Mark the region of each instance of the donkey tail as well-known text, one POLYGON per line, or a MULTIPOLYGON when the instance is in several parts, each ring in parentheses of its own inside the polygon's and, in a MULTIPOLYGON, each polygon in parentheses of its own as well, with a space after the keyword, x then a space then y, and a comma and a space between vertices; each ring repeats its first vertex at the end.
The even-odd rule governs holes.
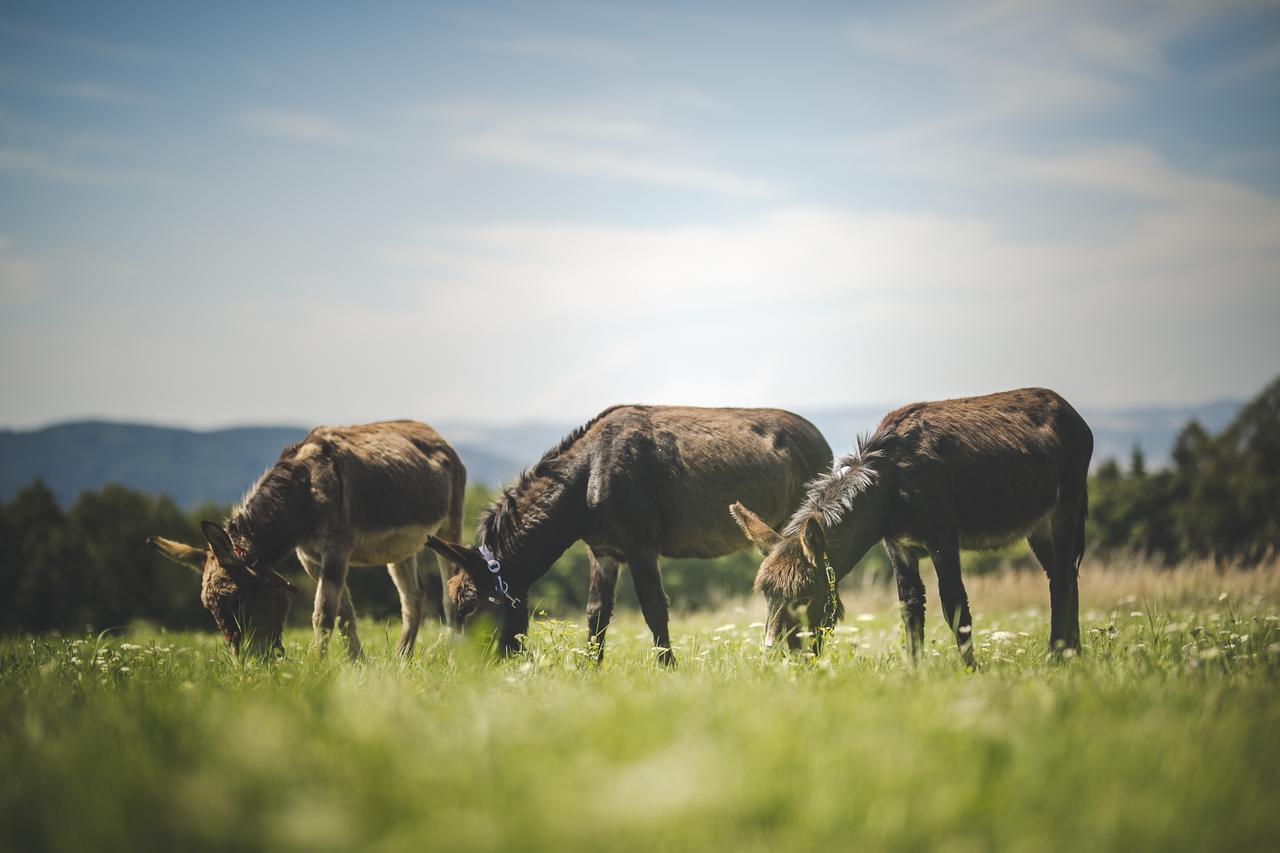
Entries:
POLYGON ((1085 550, 1085 534, 1089 499, 1087 481, 1083 486, 1076 515, 1075 548, 1073 556, 1074 567, 1078 573, 1085 550))
POLYGON ((1094 444, 1093 432, 1081 418, 1083 429, 1079 467, 1079 498, 1076 516, 1075 545, 1073 557, 1075 569, 1078 573, 1085 549, 1086 523, 1088 515, 1089 500, 1088 479, 1094 444))

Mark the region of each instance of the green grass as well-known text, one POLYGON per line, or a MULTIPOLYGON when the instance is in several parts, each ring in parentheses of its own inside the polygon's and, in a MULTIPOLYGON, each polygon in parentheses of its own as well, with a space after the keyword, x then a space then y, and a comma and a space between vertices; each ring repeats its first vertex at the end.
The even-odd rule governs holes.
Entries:
POLYGON ((930 652, 916 669, 900 657, 896 611, 884 592, 845 593, 850 616, 821 660, 778 658, 759 648, 758 603, 704 618, 674 617, 679 670, 655 669, 641 621, 629 614, 613 627, 604 667, 588 664, 580 625, 540 619, 526 656, 494 665, 470 642, 452 642, 428 629, 411 663, 393 658, 394 625, 362 624, 368 660, 317 659, 302 632, 287 636, 288 659, 270 664, 232 660, 214 635, 138 631, 95 638, 12 638, 0 642, 0 846, 15 850, 582 850, 1149 850, 1264 849, 1280 837, 1279 587, 1274 566, 1267 573, 1207 574, 1175 590, 1157 575, 1105 576, 1085 592, 1085 654, 1064 663, 1046 662, 1043 577, 973 584, 980 671, 964 672, 948 636, 931 613, 930 652))

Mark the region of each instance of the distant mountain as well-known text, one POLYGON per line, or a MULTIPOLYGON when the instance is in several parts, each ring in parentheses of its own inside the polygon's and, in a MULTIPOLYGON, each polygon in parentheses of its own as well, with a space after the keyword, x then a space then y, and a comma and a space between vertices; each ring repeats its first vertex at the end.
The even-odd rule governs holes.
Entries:
MULTIPOLYGON (((58 425, 32 431, 0 431, 0 499, 7 499, 36 477, 44 481, 64 504, 72 502, 81 492, 115 482, 152 494, 167 494, 185 508, 205 502, 228 504, 238 500, 263 471, 274 462, 283 447, 305 436, 305 427, 248 427, 211 431, 196 431, 139 424, 84 422, 58 425)), ((1240 402, 1225 401, 1198 406, 1175 406, 1081 411, 1095 434, 1094 465, 1110 457, 1126 461, 1135 445, 1142 447, 1149 468, 1166 466, 1177 433, 1194 417, 1212 434, 1224 428, 1241 408, 1240 402)), ((468 482, 496 486, 507 483, 577 424, 542 422, 502 425, 442 422, 437 428, 454 444, 468 470, 468 482)), ((838 455, 853 449, 857 435, 871 431, 891 406, 859 406, 801 412, 822 431, 838 455)))
POLYGON ((1178 433, 1192 420, 1196 420, 1211 434, 1216 434, 1227 427, 1245 405, 1238 401, 1220 401, 1213 403, 1189 407, 1155 407, 1128 409, 1084 410, 1080 412, 1090 424, 1095 435, 1094 465, 1109 458, 1126 464, 1135 446, 1141 447, 1149 468, 1167 467, 1171 460, 1171 452, 1178 433))
MULTIPOLYGON (((181 506, 189 508, 205 502, 228 504, 235 502, 277 458, 282 448, 306 436, 306 427, 245 427, 205 432, 137 424, 86 422, 63 424, 33 431, 0 431, 0 498, 7 499, 35 478, 43 480, 65 506, 83 492, 115 482, 148 493, 169 495, 181 506)), ((468 471, 469 481, 497 485, 510 479, 519 471, 519 464, 483 448, 454 443, 468 471)))

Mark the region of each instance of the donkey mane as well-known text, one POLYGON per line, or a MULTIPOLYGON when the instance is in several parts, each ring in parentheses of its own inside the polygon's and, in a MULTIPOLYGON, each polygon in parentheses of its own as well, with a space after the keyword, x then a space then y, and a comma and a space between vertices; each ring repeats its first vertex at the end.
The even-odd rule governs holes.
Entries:
POLYGON ((299 476, 307 473, 306 466, 297 462, 295 458, 303 442, 299 442, 284 449, 276 463, 264 473, 230 514, 226 527, 229 533, 238 544, 249 547, 254 557, 269 564, 279 560, 295 546, 297 535, 302 532, 297 529, 303 516, 302 509, 294 504, 299 476))
POLYGON ((882 426, 873 435, 859 435, 855 451, 836 460, 829 473, 820 475, 806 484, 804 499, 783 531, 783 536, 790 536, 801 530, 808 519, 817 516, 825 527, 829 528, 839 523, 847 512, 851 511, 856 500, 878 481, 881 472, 876 466, 877 461, 883 459, 885 449, 893 435, 882 426))
POLYGON ((598 422, 616 410, 626 406, 616 405, 608 408, 570 432, 555 446, 547 450, 534 465, 523 470, 513 485, 507 488, 480 517, 476 530, 478 540, 500 554, 506 554, 518 549, 520 541, 531 520, 543 518, 541 513, 520 512, 521 500, 537 490, 537 486, 544 485, 547 496, 554 497, 567 485, 567 477, 558 464, 562 456, 598 422))

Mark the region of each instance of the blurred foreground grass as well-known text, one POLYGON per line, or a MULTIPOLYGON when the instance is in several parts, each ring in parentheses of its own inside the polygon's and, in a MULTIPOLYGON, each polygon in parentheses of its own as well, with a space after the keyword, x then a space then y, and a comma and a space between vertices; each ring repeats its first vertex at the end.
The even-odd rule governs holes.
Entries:
POLYGON ((524 657, 494 665, 474 646, 425 631, 414 660, 402 664, 391 655, 397 625, 363 624, 368 660, 358 664, 312 656, 305 633, 288 636, 288 660, 269 664, 235 662, 214 635, 137 631, 98 638, 9 638, 0 643, 0 844, 10 850, 721 850, 1145 850, 1266 849, 1280 837, 1280 706, 1280 567, 1221 573, 1204 564, 1170 573, 1138 565, 1085 566, 1082 589, 1085 654, 1062 665, 1044 661, 1048 590, 1041 574, 1000 575, 971 581, 980 671, 966 673, 935 610, 930 612, 930 653, 914 670, 900 657, 896 603, 884 589, 845 590, 848 619, 821 660, 768 656, 759 648, 758 601, 698 619, 674 617, 679 670, 654 669, 643 623, 633 615, 614 626, 604 667, 589 664, 581 625, 541 619, 524 657))

